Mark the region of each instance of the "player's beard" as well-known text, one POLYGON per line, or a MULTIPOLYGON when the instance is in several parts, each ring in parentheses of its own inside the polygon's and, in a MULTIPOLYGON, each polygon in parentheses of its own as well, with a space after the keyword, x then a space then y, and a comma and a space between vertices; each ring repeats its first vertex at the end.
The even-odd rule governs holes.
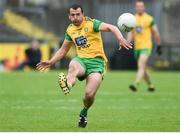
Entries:
POLYGON ((80 20, 76 20, 72 21, 73 24, 77 26, 78 26, 82 23, 81 22, 80 20))

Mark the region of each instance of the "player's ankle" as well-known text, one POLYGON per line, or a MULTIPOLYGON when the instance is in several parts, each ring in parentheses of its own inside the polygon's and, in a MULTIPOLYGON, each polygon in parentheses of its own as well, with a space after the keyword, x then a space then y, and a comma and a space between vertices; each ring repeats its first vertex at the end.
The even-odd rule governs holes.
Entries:
POLYGON ((73 86, 71 83, 67 82, 68 87, 70 88, 74 87, 73 86))
POLYGON ((87 116, 88 109, 84 107, 81 111, 80 114, 84 116, 87 116))
POLYGON ((151 81, 149 80, 147 81, 146 82, 148 86, 152 85, 151 81))
POLYGON ((134 86, 138 87, 140 83, 141 82, 137 81, 134 83, 134 86))
POLYGON ((152 83, 147 85, 149 86, 147 87, 149 87, 153 88, 154 86, 152 83))

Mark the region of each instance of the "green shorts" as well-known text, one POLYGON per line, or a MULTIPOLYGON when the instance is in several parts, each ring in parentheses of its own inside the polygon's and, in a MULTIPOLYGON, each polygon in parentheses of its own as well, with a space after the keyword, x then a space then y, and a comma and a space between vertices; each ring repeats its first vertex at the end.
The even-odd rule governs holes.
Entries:
POLYGON ((138 49, 134 50, 134 55, 137 60, 139 58, 141 54, 144 54, 150 56, 152 50, 150 49, 138 49))
POLYGON ((77 56, 78 57, 76 57, 72 59, 80 63, 82 67, 83 67, 85 71, 85 75, 81 77, 79 77, 77 78, 81 81, 85 79, 90 73, 94 73, 97 72, 102 74, 103 75, 105 71, 105 64, 104 60, 100 57, 92 58, 81 58, 77 56))

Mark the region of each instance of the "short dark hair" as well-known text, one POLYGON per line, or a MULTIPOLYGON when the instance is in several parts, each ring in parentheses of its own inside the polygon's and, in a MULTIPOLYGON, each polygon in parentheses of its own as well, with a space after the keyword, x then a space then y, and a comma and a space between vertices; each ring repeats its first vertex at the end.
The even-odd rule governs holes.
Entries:
POLYGON ((136 4, 138 2, 143 2, 144 4, 144 0, 136 0, 136 4))
POLYGON ((70 10, 71 8, 76 10, 76 9, 80 8, 82 13, 83 13, 83 9, 81 5, 77 4, 74 4, 69 7, 69 12, 70 14, 70 10))

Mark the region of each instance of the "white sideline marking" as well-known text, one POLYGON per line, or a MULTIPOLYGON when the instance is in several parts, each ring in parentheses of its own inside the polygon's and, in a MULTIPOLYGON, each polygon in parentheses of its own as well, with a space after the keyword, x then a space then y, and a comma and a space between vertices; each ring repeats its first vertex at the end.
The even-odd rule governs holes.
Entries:
POLYGON ((75 103, 73 102, 78 102, 78 100, 76 99, 52 99, 47 101, 52 102, 70 102, 75 103))
MULTIPOLYGON (((117 92, 104 91, 102 92, 97 93, 100 95, 128 95, 126 94, 131 95, 132 94, 133 96, 133 91, 132 93, 129 89, 129 92, 125 92, 121 90, 117 92)), ((151 93, 147 91, 147 93, 137 93, 137 95, 146 95, 144 96, 148 95, 146 96, 153 95, 151 94, 156 95, 170 95, 174 96, 175 95, 179 95, 175 92, 165 92, 161 91, 161 92, 157 90, 157 91, 152 93, 152 94, 151 93)))
MULTIPOLYGON (((158 110, 167 110, 172 109, 170 110, 174 109, 172 110, 180 109, 176 106, 166 107, 162 107, 146 106, 140 106, 142 107, 137 106, 131 107, 133 106, 111 106, 109 107, 100 107, 102 108, 97 107, 96 109, 109 109, 113 110, 111 109, 116 110, 127 110, 131 109, 140 110, 142 109, 145 110, 153 109, 158 110)), ((26 110, 33 109, 41 109, 46 110, 44 109, 57 110, 75 110, 80 109, 80 106, 56 106, 50 107, 52 106, 47 107, 41 106, 21 106, 17 105, 19 106, 12 106, 7 108, 12 109, 28 109, 26 110)), ((5 109, 8 107, 0 107, 2 109, 4 108, 5 109)))
POLYGON ((46 110, 44 109, 57 110, 74 110, 81 109, 79 107, 71 106, 59 106, 51 107, 37 106, 12 106, 11 109, 41 109, 46 110))
POLYGON ((168 102, 176 100, 177 99, 167 98, 159 98, 158 100, 156 99, 149 99, 143 98, 129 99, 124 98, 114 99, 101 99, 97 98, 96 101, 97 102, 101 103, 102 102, 106 102, 104 101, 109 102, 125 102, 138 101, 136 102, 145 101, 157 101, 164 102, 168 102))
MULTIPOLYGON (((106 91, 98 92, 98 95, 116 95, 114 96, 121 95, 132 95, 130 94, 134 95, 133 94, 129 89, 129 92, 126 92, 122 90, 120 90, 116 92, 108 91, 106 91)), ((35 91, 31 92, 27 91, 23 91, 23 92, 17 94, 22 95, 20 94, 25 95, 57 95, 57 93, 55 92, 50 91, 48 92, 49 91, 43 92, 37 92, 35 91)), ((162 91, 157 90, 157 91, 152 94, 155 95, 166 95, 170 96, 179 95, 175 92, 171 92, 173 91, 169 92, 165 92, 161 90, 162 91)), ((148 92, 146 93, 136 93, 139 95, 146 95, 144 96, 148 95, 146 96, 152 95, 148 92)), ((0 93, 0 95, 3 95, 7 93, 1 90, 0 93)), ((82 93, 74 91, 73 93, 77 95, 82 94, 82 93)), ((141 90, 144 91, 146 90, 141 90)))
POLYGON ((18 104, 33 103, 45 103, 49 102, 62 103, 69 103, 67 102, 71 103, 75 103, 79 101, 76 99, 54 99, 46 100, 40 99, 42 100, 36 100, 32 101, 28 100, 17 100, 13 101, 9 100, 10 101, 6 100, 0 100, 0 103, 14 103, 18 104))
MULTIPOLYGON (((67 106, 62 105, 62 103, 76 103, 78 102, 78 99, 52 99, 50 100, 41 100, 33 101, 27 100, 29 101, 21 100, 12 101, 4 100, 0 100, 0 108, 3 109, 1 108, 7 109, 5 108, 18 109, 42 109, 59 110, 74 110, 79 109, 82 107, 78 105, 78 106, 70 104, 67 106), (51 105, 44 107, 46 106, 41 106, 48 102, 51 102, 48 104, 55 103, 61 103, 59 106, 49 106, 51 105), (41 105, 28 105, 30 104, 43 104, 41 105), (12 106, 10 105, 13 104, 12 106)), ((146 110, 147 109, 166 109, 164 110, 173 109, 179 109, 180 107, 180 106, 176 105, 170 106, 152 106, 150 104, 146 106, 118 106, 111 106, 107 107, 107 106, 100 108, 107 109, 121 110, 126 109, 135 109, 137 110, 142 109, 146 110)), ((106 99, 106 100, 101 98, 97 98, 95 102, 100 103, 105 102, 108 104, 112 103, 111 102, 115 103, 126 102, 131 103, 132 99, 133 101, 134 102, 151 101, 152 101, 152 99, 148 100, 145 98, 127 99, 123 98, 115 99, 106 99)), ((157 100, 161 102, 169 102, 173 103, 174 99, 175 101, 176 99, 165 98, 161 98, 157 100)), ((97 109, 100 107, 96 107, 97 109)), ((81 102, 80 100, 79 102, 81 102)))
POLYGON ((166 110, 172 109, 170 110, 174 109, 174 110, 179 108, 177 106, 167 107, 160 107, 148 106, 136 107, 138 106, 132 107, 123 107, 125 106, 121 107, 123 106, 119 107, 121 106, 115 107, 117 106, 111 106, 113 107, 108 107, 108 109, 113 109, 117 110, 122 109, 127 109, 125 110, 132 109, 138 110, 143 109, 144 110, 149 109, 147 110, 152 109, 158 110, 156 109, 160 110, 164 109, 162 110, 168 109, 166 110))
MULTIPOLYGON (((76 103, 81 102, 81 100, 75 99, 56 99, 44 100, 40 99, 42 100, 36 100, 32 101, 28 100, 17 100, 13 101, 9 100, 11 101, 5 100, 0 100, 0 105, 5 104, 7 105, 11 103, 16 104, 29 104, 34 103, 39 104, 37 103, 41 104, 50 102, 51 103, 76 103)), ((112 103, 117 102, 133 102, 131 101, 136 102, 151 101, 155 101, 153 100, 157 101, 157 99, 148 99, 144 98, 128 99, 124 98, 114 99, 106 99, 99 98, 95 99, 95 102, 100 103, 108 102, 106 103, 114 102, 112 103)), ((158 101, 161 102, 172 102, 177 99, 167 98, 159 98, 158 101)))

